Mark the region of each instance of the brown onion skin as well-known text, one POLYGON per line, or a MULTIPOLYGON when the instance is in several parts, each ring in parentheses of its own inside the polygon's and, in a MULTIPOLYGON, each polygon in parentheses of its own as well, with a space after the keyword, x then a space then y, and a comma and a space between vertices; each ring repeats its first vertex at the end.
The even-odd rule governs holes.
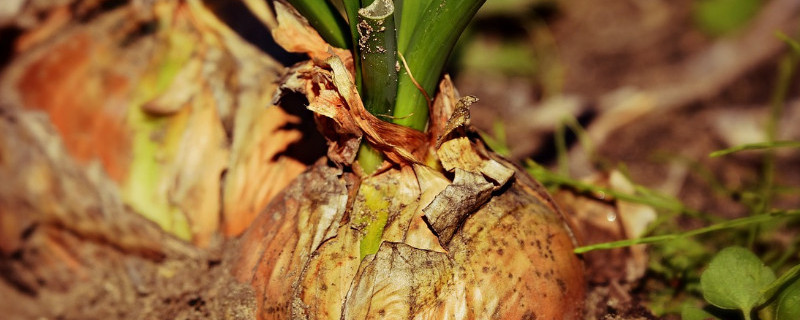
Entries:
MULTIPOLYGON (((526 177, 514 179, 506 187, 495 192, 491 200, 466 219, 448 244, 444 246, 446 253, 412 248, 403 268, 416 268, 417 272, 387 269, 369 271, 369 265, 390 253, 382 247, 376 256, 368 256, 362 261, 358 260, 358 234, 348 220, 351 213, 344 211, 336 236, 317 244, 309 244, 307 234, 319 228, 298 228, 309 224, 309 215, 303 213, 313 203, 338 203, 325 197, 353 197, 358 184, 336 176, 342 172, 319 162, 303 174, 269 205, 242 238, 236 274, 239 281, 252 283, 257 296, 259 319, 340 319, 382 318, 392 315, 404 318, 436 319, 449 318, 484 319, 576 319, 581 318, 585 292, 582 261, 572 252, 574 247, 571 232, 547 194, 534 182, 526 177), (347 295, 355 286, 374 285, 374 292, 396 292, 398 296, 388 297, 377 293, 367 296, 347 295), (423 275, 433 264, 413 259, 426 256, 438 258, 438 269, 428 275, 423 275), (420 282, 436 284, 436 288, 420 288, 420 282), (422 281, 402 280, 415 277, 436 277, 422 281), (347 306, 358 306, 359 310, 355 310, 347 306)), ((387 242, 385 247, 397 250, 397 245, 387 242)))

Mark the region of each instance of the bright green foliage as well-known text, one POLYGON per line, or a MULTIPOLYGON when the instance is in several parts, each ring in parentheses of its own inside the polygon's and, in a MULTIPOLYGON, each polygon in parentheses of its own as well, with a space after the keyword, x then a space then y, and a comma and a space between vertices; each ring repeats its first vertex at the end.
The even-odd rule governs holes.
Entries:
POLYGON ((383 161, 383 157, 381 153, 364 142, 359 146, 358 157, 358 162, 365 174, 372 174, 379 168, 383 161))
POLYGON ((760 259, 747 249, 739 247, 730 247, 724 249, 713 258, 708 267, 703 273, 700 280, 704 298, 710 303, 720 308, 727 309, 738 309, 743 312, 745 319, 750 319, 750 313, 756 307, 761 299, 761 290, 767 288, 776 278, 774 272, 762 263, 760 259))
MULTIPOLYGON (((775 221, 775 217, 794 217, 800 215, 800 210, 785 211, 777 210, 766 214, 757 215, 736 219, 728 220, 705 227, 678 233, 659 235, 640 238, 627 239, 618 241, 601 243, 578 247, 573 251, 576 253, 585 253, 593 250, 619 248, 639 244, 661 243, 668 241, 673 241, 682 237, 689 237, 712 232, 733 228, 737 228, 745 226, 753 226, 768 222, 775 221)), ((618 199, 633 202, 637 201, 638 197, 626 195, 622 193, 615 194, 615 191, 603 188, 594 188, 618 199)))
POLYGON ((775 320, 784 319, 800 319, 800 278, 795 278, 794 282, 783 290, 777 298, 775 304, 775 320))
POLYGON ((796 280, 800 277, 800 265, 797 265, 782 274, 779 278, 774 281, 767 287, 762 290, 763 297, 759 304, 765 303, 770 299, 778 292, 782 290, 789 284, 796 280))
MULTIPOLYGON (((358 11, 361 7, 360 0, 342 0, 346 17, 348 22, 351 38, 351 42, 357 45, 359 37, 357 24, 358 20, 358 11)), ((354 67, 355 71, 354 75, 356 87, 360 94, 362 89, 361 68, 361 59, 353 59, 354 67)), ((354 57, 357 57, 359 52, 358 46, 352 46, 354 57)))
POLYGON ((536 7, 552 6, 556 6, 559 0, 493 0, 487 2, 482 8, 478 16, 496 15, 511 16, 509 17, 524 16, 530 14, 531 10, 536 7))
POLYGON ((395 0, 395 3, 398 9, 395 13, 395 19, 397 23, 398 30, 397 37, 398 48, 401 52, 405 52, 410 41, 417 23, 421 18, 430 0, 395 0))
POLYGON ((747 24, 758 11, 761 6, 761 0, 696 0, 693 9, 693 16, 696 24, 705 32, 711 35, 718 36, 737 30, 747 24))
MULTIPOLYGON (((360 67, 360 82, 359 91, 367 111, 376 116, 391 116, 395 101, 398 83, 396 30, 394 14, 395 10, 392 0, 376 0, 369 5, 357 11, 357 31, 358 35, 357 44, 353 50, 358 53, 355 59, 360 67)), ((367 175, 373 173, 382 162, 382 154, 363 142, 358 153, 358 160, 367 175)))
MULTIPOLYGON (((396 50, 400 54, 405 55, 407 65, 399 62, 392 64, 393 70, 400 72, 396 91, 389 87, 396 95, 396 108, 393 114, 394 122, 418 130, 423 130, 427 127, 428 117, 428 102, 425 95, 430 98, 434 95, 448 58, 457 41, 469 22, 486 0, 433 1, 423 0, 408 0, 398 1, 388 0, 389 5, 397 7, 388 11, 391 17, 381 15, 381 23, 392 23, 386 29, 384 45, 391 43, 394 50, 387 49, 386 59, 380 59, 380 62, 394 60, 390 55, 396 50), (395 30, 395 18, 398 28, 395 30)), ((358 44, 363 38, 364 34, 358 27, 365 21, 359 18, 360 12, 373 4, 374 0, 343 0, 342 4, 347 21, 330 1, 322 0, 290 0, 290 2, 328 42, 334 46, 351 48, 355 59, 356 87, 361 91, 366 85, 367 78, 391 77, 384 72, 386 68, 374 68, 368 71, 368 62, 363 60, 366 51, 358 44)))
POLYGON ((684 305, 681 311, 681 320, 700 320, 715 319, 719 319, 719 318, 709 313, 702 309, 689 305, 684 305))
MULTIPOLYGON (((759 319, 765 320, 800 319, 800 265, 795 266, 776 279, 773 271, 762 263, 760 259, 748 250, 740 247, 728 247, 720 252, 713 258, 708 267, 701 277, 701 285, 704 298, 713 305, 725 309, 737 309, 743 312, 745 319, 750 319, 752 309, 760 308, 759 319)), ((688 310, 692 307, 685 307, 682 313, 685 319, 704 319, 695 317, 701 314, 695 310, 688 310)))
MULTIPOLYGON (((460 35, 485 0, 434 1, 424 0, 341 0, 344 15, 328 0, 288 0, 331 45, 351 49, 354 57, 355 84, 367 109, 374 115, 392 119, 395 123, 419 130, 425 130, 428 122, 429 101, 425 99, 434 95, 448 58, 460 35), (407 57, 407 63, 401 63, 398 59, 404 53, 407 57)), ((357 160, 368 172, 382 162, 376 151, 363 146, 357 160)))

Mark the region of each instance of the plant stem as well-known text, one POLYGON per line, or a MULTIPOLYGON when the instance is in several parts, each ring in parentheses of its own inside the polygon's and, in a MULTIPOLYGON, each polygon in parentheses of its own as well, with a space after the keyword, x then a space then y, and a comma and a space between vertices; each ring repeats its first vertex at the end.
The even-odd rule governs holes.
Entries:
MULTIPOLYGON (((358 23, 358 10, 361 8, 359 0, 342 0, 349 25, 351 43, 358 43, 358 38, 359 38, 357 25, 358 23)), ((361 66, 361 62, 359 58, 360 54, 359 50, 357 46, 352 46, 352 50, 354 66, 354 72, 355 84, 358 91, 360 94, 362 91, 361 66)))
POLYGON ((359 38, 357 47, 360 52, 359 60, 363 63, 361 72, 363 89, 361 96, 367 110, 374 115, 379 117, 391 114, 397 92, 398 80, 396 67, 397 63, 397 58, 394 16, 394 7, 391 0, 377 0, 370 5, 358 11, 359 20, 358 27, 359 38))
MULTIPOLYGON (((394 20, 394 6, 391 0, 375 0, 368 7, 358 10, 358 31, 359 37, 354 50, 358 50, 361 54, 356 56, 361 65, 361 75, 362 85, 361 96, 367 110, 377 117, 391 115, 397 91, 397 69, 396 32, 394 20)), ((362 141, 358 156, 359 163, 367 174, 374 172, 382 161, 382 155, 362 141)))
POLYGON ((422 19, 425 10, 430 1, 424 0, 396 0, 395 18, 398 31, 397 34, 397 49, 404 53, 410 41, 418 21, 422 19))
POLYGON ((559 174, 565 177, 569 177, 569 163, 567 147, 566 138, 566 134, 565 125, 564 121, 558 123, 555 134, 555 142, 557 158, 558 170, 559 174))
POLYGON ((345 32, 348 28, 347 23, 332 3, 325 0, 287 0, 302 15, 307 19, 309 23, 322 37, 327 42, 333 46, 341 48, 352 48, 351 37, 347 36, 345 32))
POLYGON ((374 173, 380 166, 383 161, 383 157, 381 153, 370 146, 366 141, 362 141, 358 151, 357 160, 363 171, 367 175, 374 173))
MULTIPOLYGON (((418 21, 409 42, 406 52, 402 52, 405 56, 408 66, 419 85, 432 97, 434 93, 448 57, 461 33, 485 0, 448 0, 431 3, 427 7, 424 14, 424 18, 418 21)), ((399 79, 394 123, 420 130, 424 130, 428 121, 428 101, 412 81, 407 72, 403 70, 399 79)))
MULTIPOLYGON (((773 93, 769 117, 766 130, 767 139, 767 143, 772 143, 776 142, 780 116, 783 112, 784 106, 794 73, 800 59, 800 54, 792 51, 789 51, 780 62, 777 84, 773 93)), ((755 210, 754 214, 760 214, 769 210, 772 204, 774 196, 775 168, 776 154, 774 149, 767 149, 763 158, 762 177, 760 195, 760 199, 755 210)), ((759 226, 753 226, 748 236, 748 243, 751 248, 754 244, 759 232, 759 226)))

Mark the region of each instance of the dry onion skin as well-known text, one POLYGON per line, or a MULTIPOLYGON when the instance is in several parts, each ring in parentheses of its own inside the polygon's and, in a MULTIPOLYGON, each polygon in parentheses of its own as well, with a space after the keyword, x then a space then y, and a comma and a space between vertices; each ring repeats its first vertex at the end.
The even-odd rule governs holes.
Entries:
MULTIPOLYGON (((466 319, 510 318, 561 319, 580 318, 584 294, 583 264, 572 252, 575 240, 558 209, 540 185, 490 151, 463 125, 445 130, 443 140, 435 150, 437 169, 415 162, 396 163, 386 170, 370 176, 360 176, 327 159, 321 160, 301 175, 263 211, 243 237, 236 274, 239 281, 251 283, 257 292, 259 319, 369 319, 373 318, 466 319)), ((334 123, 352 123, 346 99, 339 97, 337 111, 328 115, 345 119, 334 123)), ((336 86, 324 83, 305 93, 324 95, 319 90, 336 86)), ((465 110, 465 98, 451 110, 465 110)), ((454 115, 449 123, 466 122, 454 115)))
POLYGON ((572 253, 573 239, 561 216, 541 189, 515 170, 506 185, 500 186, 486 180, 485 175, 457 169, 452 182, 439 172, 421 165, 391 169, 363 179, 321 161, 300 176, 262 213, 244 236, 236 274, 241 282, 251 282, 257 293, 259 319, 369 319, 373 318, 466 319, 574 319, 580 317, 584 293, 582 262, 572 253), (377 252, 362 257, 364 239, 368 237, 366 222, 385 219, 377 252), (455 211, 464 216, 439 224, 441 233, 434 233, 432 226, 422 219, 440 214, 452 215, 455 211), (453 229, 449 241, 443 241, 448 228, 453 229))
MULTIPOLYGON (((468 106, 475 98, 459 98, 446 77, 431 111, 434 116, 431 135, 421 135, 376 119, 364 110, 346 66, 347 58, 330 51, 326 58, 296 65, 285 78, 281 88, 305 94, 324 135, 329 141, 328 156, 307 169, 266 207, 242 237, 234 273, 239 281, 251 283, 256 293, 258 319, 581 319, 585 286, 582 261, 572 251, 576 242, 557 206, 537 182, 486 148, 469 126, 468 106), (356 148, 363 139, 385 154, 387 161, 378 173, 363 176, 353 162, 356 148)), ((282 9, 276 4, 280 24, 282 9)))

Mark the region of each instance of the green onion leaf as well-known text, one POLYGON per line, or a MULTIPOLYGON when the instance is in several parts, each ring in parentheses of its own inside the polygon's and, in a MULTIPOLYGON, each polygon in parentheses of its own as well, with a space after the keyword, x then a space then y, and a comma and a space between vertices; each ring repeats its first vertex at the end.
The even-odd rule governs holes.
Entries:
POLYGON ((332 3, 324 0, 288 0, 289 3, 302 15, 307 19, 309 23, 322 37, 327 42, 333 46, 341 48, 351 48, 351 38, 345 32, 348 28, 347 23, 332 3))
MULTIPOLYGON (((418 83, 429 97, 433 97, 447 60, 460 35, 485 0, 451 0, 430 3, 427 7, 422 19, 417 21, 406 51, 400 53, 404 55, 409 67, 417 85, 403 68, 399 80, 395 114, 395 123, 419 130, 424 130, 428 121, 428 102, 424 94, 417 87, 418 83)), ((401 34, 408 31, 404 29, 401 34)))

